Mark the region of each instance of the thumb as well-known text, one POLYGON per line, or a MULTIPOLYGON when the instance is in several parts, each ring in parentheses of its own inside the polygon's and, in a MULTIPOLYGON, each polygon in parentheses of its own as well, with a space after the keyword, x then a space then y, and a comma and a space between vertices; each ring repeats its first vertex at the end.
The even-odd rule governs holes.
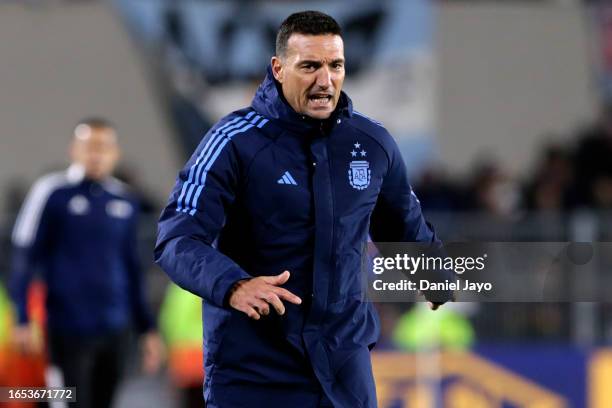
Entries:
POLYGON ((290 272, 289 271, 285 271, 280 274, 272 277, 269 279, 269 283, 275 285, 281 285, 287 282, 290 276, 290 272))

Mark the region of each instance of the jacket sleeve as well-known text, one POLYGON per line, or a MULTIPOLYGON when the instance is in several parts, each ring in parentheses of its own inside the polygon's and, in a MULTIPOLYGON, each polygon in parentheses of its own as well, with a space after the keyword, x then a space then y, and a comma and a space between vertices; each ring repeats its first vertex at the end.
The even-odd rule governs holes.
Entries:
POLYGON ((224 224, 227 211, 234 201, 239 179, 239 161, 232 141, 213 128, 204 138, 178 177, 166 207, 163 211, 158 226, 158 234, 155 252, 155 260, 177 285, 209 302, 221 307, 227 306, 226 294, 236 281, 252 277, 231 259, 216 249, 213 244, 216 240, 224 224))
POLYGON ((40 266, 41 257, 45 256, 50 241, 49 237, 53 222, 51 201, 52 191, 50 180, 43 178, 34 184, 28 194, 19 212, 12 234, 12 248, 11 271, 9 281, 9 292, 16 309, 18 324, 24 324, 28 323, 27 304, 27 295, 30 283, 35 273, 40 266))
POLYGON ((389 166, 383 181, 376 205, 371 218, 370 232, 374 242, 411 242, 440 243, 431 225, 425 221, 421 209, 420 203, 408 181, 406 167, 397 145, 392 138, 388 136, 388 150, 389 166))
MULTIPOLYGON (((405 164, 397 145, 390 135, 388 135, 389 145, 388 151, 389 167, 383 181, 376 205, 371 217, 370 234, 373 242, 420 242, 426 244, 428 255, 433 256, 444 256, 444 250, 441 242, 436 235, 433 226, 426 221, 422 213, 420 203, 408 180, 405 164)), ((452 270, 443 269, 428 272, 427 280, 441 282, 445 280, 454 281, 456 277, 452 270)), ((426 299, 439 303, 444 303, 452 298, 452 292, 434 291, 425 292, 426 299)))
POLYGON ((130 224, 123 248, 124 259, 128 273, 128 287, 133 321, 139 333, 144 333, 154 328, 154 322, 145 294, 146 283, 144 279, 143 272, 138 244, 138 238, 139 216, 140 212, 138 203, 133 202, 133 214, 130 220, 130 224))

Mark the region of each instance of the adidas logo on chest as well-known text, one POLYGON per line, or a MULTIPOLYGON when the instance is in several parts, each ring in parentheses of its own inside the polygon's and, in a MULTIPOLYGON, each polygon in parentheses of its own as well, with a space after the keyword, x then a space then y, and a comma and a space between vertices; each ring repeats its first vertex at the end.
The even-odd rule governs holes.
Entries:
POLYGON ((278 179, 277 182, 279 184, 293 185, 297 186, 298 185, 294 178, 292 176, 289 171, 285 171, 281 178, 278 179))

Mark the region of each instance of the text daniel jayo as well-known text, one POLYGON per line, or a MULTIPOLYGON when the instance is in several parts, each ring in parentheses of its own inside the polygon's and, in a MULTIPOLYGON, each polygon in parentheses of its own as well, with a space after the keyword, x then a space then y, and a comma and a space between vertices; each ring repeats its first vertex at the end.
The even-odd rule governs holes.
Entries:
POLYGON ((397 282, 385 282, 379 279, 372 282, 375 291, 392 291, 435 290, 447 291, 451 290, 476 291, 480 293, 482 291, 488 291, 492 290, 492 284, 488 282, 473 282, 466 280, 462 282, 445 280, 444 282, 431 282, 427 280, 421 279, 418 285, 414 281, 403 279, 397 282))

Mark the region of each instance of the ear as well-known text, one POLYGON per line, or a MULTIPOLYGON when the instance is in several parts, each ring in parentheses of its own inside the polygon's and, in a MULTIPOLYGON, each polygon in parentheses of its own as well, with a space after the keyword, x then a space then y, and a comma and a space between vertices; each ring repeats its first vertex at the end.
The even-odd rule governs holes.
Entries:
POLYGON ((276 56, 273 56, 271 60, 272 74, 273 72, 274 78, 280 83, 284 82, 283 81, 283 66, 282 62, 280 58, 276 56))

